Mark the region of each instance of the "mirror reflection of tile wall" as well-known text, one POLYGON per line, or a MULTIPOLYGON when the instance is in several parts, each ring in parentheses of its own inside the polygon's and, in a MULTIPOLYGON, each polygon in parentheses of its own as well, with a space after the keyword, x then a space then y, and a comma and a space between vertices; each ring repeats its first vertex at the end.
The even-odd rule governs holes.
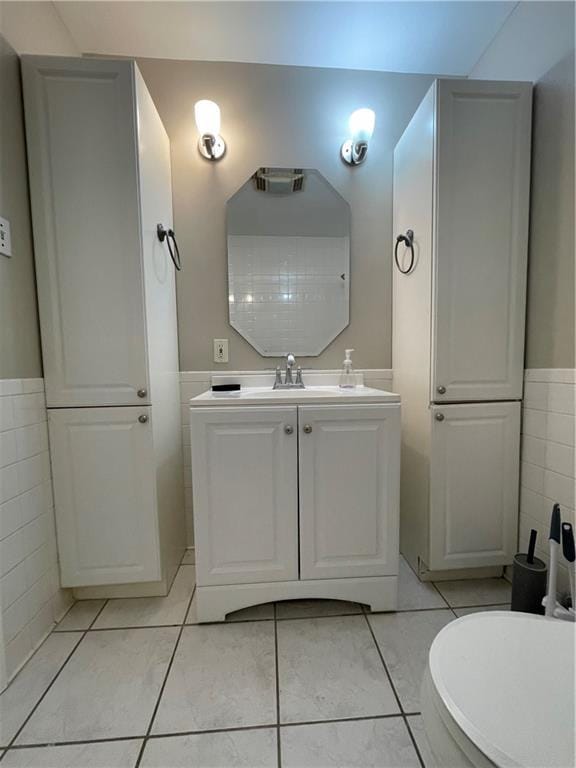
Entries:
POLYGON ((231 325, 263 356, 283 356, 289 353, 302 357, 317 356, 334 340, 349 323, 350 271, 350 205, 316 169, 260 167, 227 202, 228 282, 229 321, 231 325))
POLYGON ((320 237, 229 235, 228 240, 229 297, 230 322, 264 355, 284 355, 289 352, 301 356, 317 355, 324 349, 335 328, 344 328, 348 322, 349 266, 349 237, 320 237))

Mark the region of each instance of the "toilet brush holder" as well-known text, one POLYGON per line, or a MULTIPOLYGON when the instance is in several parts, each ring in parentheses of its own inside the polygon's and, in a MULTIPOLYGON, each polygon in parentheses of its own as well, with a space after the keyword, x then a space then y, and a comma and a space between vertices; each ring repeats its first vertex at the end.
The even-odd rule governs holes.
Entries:
POLYGON ((542 600, 546 594, 547 582, 547 565, 537 557, 532 557, 532 562, 528 562, 530 556, 526 554, 517 554, 514 558, 513 565, 511 610, 516 611, 543 615, 545 611, 542 605, 542 600))

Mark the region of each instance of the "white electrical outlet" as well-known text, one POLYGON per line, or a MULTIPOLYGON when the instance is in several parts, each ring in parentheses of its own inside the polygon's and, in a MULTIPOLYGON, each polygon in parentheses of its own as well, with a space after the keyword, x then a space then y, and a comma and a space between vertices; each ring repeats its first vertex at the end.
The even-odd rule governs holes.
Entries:
POLYGON ((0 253, 8 257, 12 257, 11 235, 10 228, 10 224, 8 220, 4 218, 0 217, 0 253))
POLYGON ((213 339, 214 351, 214 363, 228 363, 229 359, 229 344, 228 339, 213 339))

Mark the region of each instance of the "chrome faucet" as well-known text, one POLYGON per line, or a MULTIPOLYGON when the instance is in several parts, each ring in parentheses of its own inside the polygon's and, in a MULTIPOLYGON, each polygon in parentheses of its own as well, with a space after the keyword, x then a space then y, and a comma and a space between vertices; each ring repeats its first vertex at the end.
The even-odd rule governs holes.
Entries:
POLYGON ((276 369, 276 374, 273 389, 300 389, 305 388, 302 378, 302 369, 299 365, 296 369, 296 379, 293 378, 293 369, 296 363, 295 356, 290 352, 286 357, 286 364, 285 368, 284 381, 282 379, 282 372, 279 365, 276 369))

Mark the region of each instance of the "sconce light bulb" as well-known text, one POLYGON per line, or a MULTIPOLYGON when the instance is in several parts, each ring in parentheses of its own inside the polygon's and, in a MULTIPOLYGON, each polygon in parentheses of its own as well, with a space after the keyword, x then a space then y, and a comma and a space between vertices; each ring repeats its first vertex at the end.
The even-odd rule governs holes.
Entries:
POLYGON ((375 122, 375 115, 374 111, 368 108, 362 108, 353 112, 349 118, 349 124, 350 138, 342 145, 340 153, 343 161, 349 165, 360 165, 366 159, 368 148, 368 143, 373 133, 375 122))
POLYGON ((212 161, 220 159, 224 154, 226 150, 226 146, 224 141, 220 135, 220 129, 221 119, 219 106, 214 102, 210 100, 201 100, 195 103, 194 109, 196 126, 199 134, 198 148, 200 153, 204 158, 212 161))
POLYGON ((369 141, 373 134, 375 122, 375 115, 374 111, 368 108, 362 108, 355 111, 350 115, 349 122, 349 127, 351 139, 355 143, 369 141))
POLYGON ((219 136, 221 120, 219 106, 214 102, 210 100, 201 100, 196 103, 194 108, 196 125, 201 136, 206 134, 214 136, 219 136))

